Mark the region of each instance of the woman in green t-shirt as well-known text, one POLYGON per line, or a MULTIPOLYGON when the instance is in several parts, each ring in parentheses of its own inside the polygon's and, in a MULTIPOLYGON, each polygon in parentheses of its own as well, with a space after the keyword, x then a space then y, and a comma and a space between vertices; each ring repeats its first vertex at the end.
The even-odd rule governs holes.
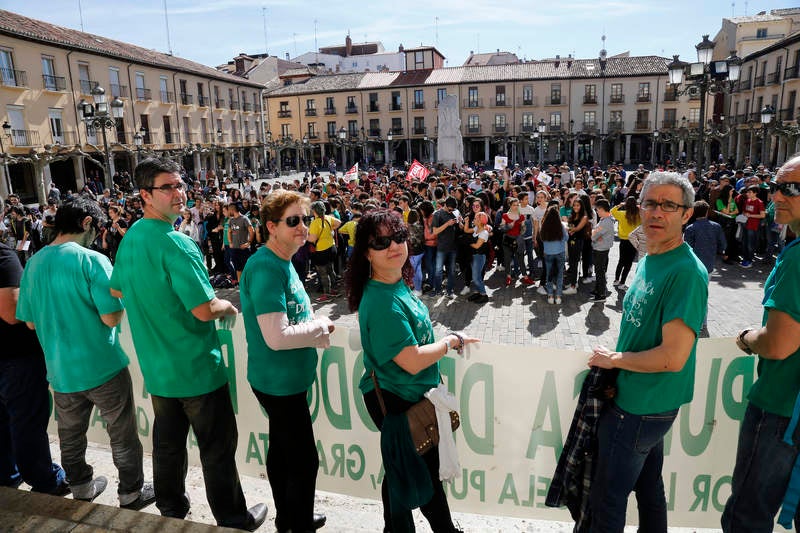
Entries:
MULTIPOLYGON (((372 379, 373 371, 380 388, 386 415, 400 415, 423 398, 425 392, 437 386, 440 381, 438 361, 452 348, 460 348, 479 339, 451 334, 439 341, 435 340, 427 308, 411 291, 413 272, 408 253, 408 229, 399 213, 385 209, 376 209, 362 216, 357 227, 355 245, 347 272, 348 302, 350 309, 358 312, 365 371, 359 384, 368 412, 378 428, 383 429, 384 415, 372 379)), ((422 457, 433 488, 433 496, 420 508, 435 532, 455 532, 445 494, 439 478, 439 450, 435 447, 422 457)), ((388 467, 383 457, 387 473, 381 486, 386 530, 398 530, 398 524, 413 524, 410 509, 390 506, 389 489, 409 486, 409 481, 392 481, 396 471, 388 467)))
POLYGON ((269 444, 266 468, 276 507, 276 526, 279 531, 313 531, 324 525, 325 517, 314 513, 315 484, 319 462, 306 395, 315 378, 318 358, 317 349, 329 347, 329 336, 335 327, 326 316, 315 317, 310 300, 291 262, 292 256, 305 244, 311 219, 307 198, 293 191, 277 190, 266 198, 261 209, 262 222, 267 234, 266 244, 250 257, 242 273, 240 284, 242 312, 246 333, 248 356, 247 378, 259 402, 269 416, 269 444))

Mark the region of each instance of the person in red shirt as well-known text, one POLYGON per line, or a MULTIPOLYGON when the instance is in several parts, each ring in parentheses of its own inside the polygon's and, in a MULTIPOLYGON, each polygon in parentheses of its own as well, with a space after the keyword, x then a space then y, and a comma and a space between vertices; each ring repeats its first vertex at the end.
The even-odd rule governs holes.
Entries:
POLYGON ((765 217, 766 213, 764 203, 757 196, 759 187, 756 185, 750 185, 745 191, 745 198, 743 213, 747 218, 744 235, 743 244, 743 259, 740 265, 744 268, 751 268, 754 256, 754 251, 758 241, 758 232, 761 220, 765 217))

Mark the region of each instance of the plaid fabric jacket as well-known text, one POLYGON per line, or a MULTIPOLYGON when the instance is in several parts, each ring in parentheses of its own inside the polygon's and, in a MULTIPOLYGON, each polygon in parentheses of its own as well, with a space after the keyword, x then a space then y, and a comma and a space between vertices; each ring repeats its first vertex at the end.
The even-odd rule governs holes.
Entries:
POLYGON ((557 465, 545 502, 547 506, 556 507, 567 506, 575 522, 574 533, 589 532, 591 521, 589 502, 590 487, 594 470, 594 457, 597 450, 597 427, 601 411, 605 402, 613 397, 615 393, 614 386, 618 370, 607 370, 593 367, 584 380, 568 435, 557 465))

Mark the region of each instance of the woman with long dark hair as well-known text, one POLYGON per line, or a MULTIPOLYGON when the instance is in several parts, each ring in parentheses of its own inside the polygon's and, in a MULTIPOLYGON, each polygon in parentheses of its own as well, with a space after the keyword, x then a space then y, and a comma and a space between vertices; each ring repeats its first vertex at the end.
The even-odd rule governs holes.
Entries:
POLYGON ((610 214, 618 221, 619 253, 619 257, 615 272, 615 276, 613 286, 625 290, 627 289, 626 280, 634 261, 638 254, 637 250, 629 240, 630 233, 641 224, 641 218, 636 196, 628 196, 622 206, 617 205, 612 208, 610 214))
POLYGON ((737 226, 735 219, 739 212, 735 199, 734 189, 729 183, 720 188, 720 192, 716 202, 716 208, 715 212, 724 232, 726 239, 727 247, 723 256, 723 260, 727 262, 738 260, 738 243, 736 237, 737 226))
MULTIPOLYGON (((349 310, 358 312, 365 371, 359 384, 368 412, 378 428, 382 431, 389 415, 401 415, 421 399, 429 389, 437 387, 440 381, 439 361, 451 349, 458 349, 479 339, 451 334, 436 342, 427 308, 413 293, 410 287, 413 271, 408 256, 408 231, 400 214, 386 209, 378 209, 364 213, 357 227, 355 245, 346 274, 349 310), (375 380, 380 388, 386 415, 379 402, 375 386, 375 380)), ((437 446, 422 456, 433 490, 432 498, 420 508, 434 532, 452 533, 458 531, 453 524, 445 492, 439 478, 439 456, 437 446)), ((402 483, 392 475, 401 475, 388 468, 382 484, 382 497, 384 508, 385 531, 413 530, 412 510, 390 502, 389 485, 402 483)))
POLYGON ((585 239, 587 239, 591 230, 591 224, 583 203, 577 194, 572 201, 572 209, 567 219, 568 231, 569 237, 567 254, 568 254, 567 287, 562 293, 567 295, 577 293, 577 289, 578 269, 582 254, 585 239))

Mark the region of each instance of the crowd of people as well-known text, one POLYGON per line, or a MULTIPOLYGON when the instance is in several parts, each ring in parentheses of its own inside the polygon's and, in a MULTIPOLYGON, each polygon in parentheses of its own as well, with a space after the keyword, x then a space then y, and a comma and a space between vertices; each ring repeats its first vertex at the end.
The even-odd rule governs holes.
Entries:
POLYGON ((13 194, 7 198, 0 250, 0 327, 13 348, 0 362, 1 485, 17 486, 24 480, 35 490, 91 501, 108 486, 85 462, 86 432, 92 407, 97 406, 106 422, 119 479, 119 505, 137 510, 154 502, 162 515, 183 518, 191 506, 185 490, 186 440, 190 427, 197 439, 209 503, 218 524, 253 531, 267 519, 264 503, 247 508, 235 462, 237 431, 217 328, 231 328, 241 311, 215 294, 215 286, 239 286, 248 353, 248 382, 270 420, 267 468, 279 531, 313 531, 325 525, 326 517, 313 511, 318 457, 305 393, 315 378, 318 348, 328 347, 335 324, 314 312, 309 291, 322 304, 345 294, 348 308, 358 314, 365 370, 359 385, 369 414, 381 433, 385 532, 413 531, 410 509, 419 507, 435 532, 456 532, 440 480, 446 462, 436 447, 419 457, 411 446, 403 413, 438 387, 440 358, 480 340, 455 331, 436 341, 427 308, 438 298, 464 298, 480 306, 490 299, 484 279, 490 270, 501 273, 500 290, 534 290, 555 306, 587 284, 594 302, 608 297, 609 250, 620 247, 612 285, 625 295, 617 348, 597 347, 587 361, 593 370, 583 387, 606 383, 604 398, 580 398, 596 403, 591 420, 577 426, 590 437, 570 435, 552 486, 554 505, 568 505, 584 531, 622 531, 629 492, 637 492, 641 528, 666 532, 666 506, 662 479, 663 439, 682 405, 692 400, 696 341, 707 317, 708 278, 718 259, 747 268, 757 259, 776 262, 766 286, 764 325, 742 330, 737 342, 742 351, 758 354, 760 376, 751 393, 733 477, 733 492, 722 519, 725 531, 770 531, 800 446, 799 438, 778 452, 800 388, 800 312, 797 308, 797 232, 800 227, 800 158, 793 158, 773 175, 764 168, 729 171, 723 163, 700 174, 694 170, 558 166, 485 170, 476 166, 432 167, 426 179, 412 180, 400 169, 369 169, 353 179, 313 172, 304 180, 255 184, 246 176, 240 184, 191 176, 170 160, 146 159, 135 168, 132 191, 118 189, 62 196, 51 189, 47 205, 29 210, 13 194), (143 479, 141 445, 136 434, 127 356, 119 345, 118 326, 125 311, 154 413, 152 484, 143 479), (53 386, 63 468, 51 460, 46 434, 48 382, 53 386), (571 460, 588 469, 591 485, 577 475, 571 460), (768 477, 753 469, 753 461, 771 462, 768 477), (58 306, 35 305, 43 299, 65 302, 58 306), (762 423, 778 429, 760 434, 762 423))

